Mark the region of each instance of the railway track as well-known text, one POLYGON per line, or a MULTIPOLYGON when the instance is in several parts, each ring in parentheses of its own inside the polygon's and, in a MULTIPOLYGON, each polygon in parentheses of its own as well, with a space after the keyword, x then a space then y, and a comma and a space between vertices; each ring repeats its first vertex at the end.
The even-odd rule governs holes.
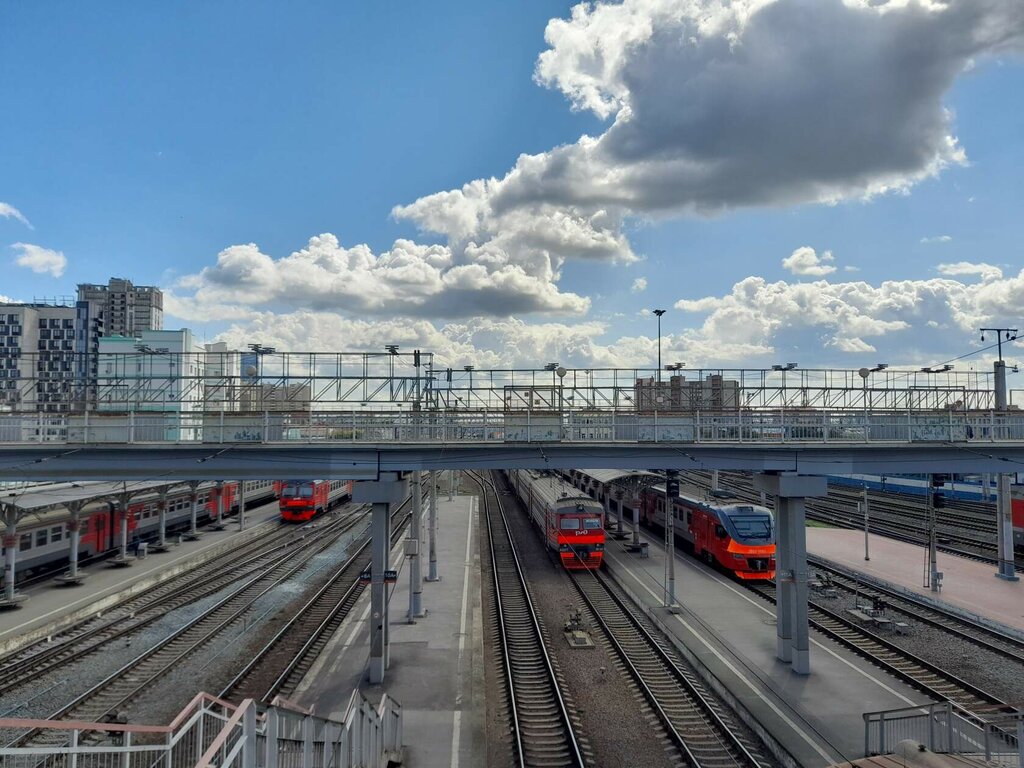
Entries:
POLYGON ((757 768, 771 763, 740 732, 729 711, 709 694, 696 675, 659 642, 641 619, 630 609, 602 574, 588 571, 578 574, 569 572, 574 584, 618 656, 639 687, 672 741, 682 753, 688 764, 702 768, 757 768))
MULTIPOLYGON (((369 537, 315 595, 295 612, 293 616, 220 693, 220 698, 236 701, 251 697, 257 701, 269 701, 276 695, 289 696, 305 676, 365 590, 365 583, 359 580, 359 574, 369 566, 371 559, 369 537)), ((392 546, 400 538, 411 515, 408 498, 392 514, 392 546)))
MULTIPOLYGON (((1010 709, 1008 704, 997 697, 902 649, 875 633, 814 602, 810 602, 808 612, 810 625, 831 639, 867 659, 877 666, 916 688, 940 700, 951 700, 982 720, 986 714, 1010 709)), ((775 585, 747 583, 747 587, 764 599, 775 604, 775 585)))
POLYGON ((299 545, 306 534, 302 529, 289 529, 274 523, 267 523, 265 533, 238 546, 201 562, 198 566, 151 588, 140 594, 128 597, 98 614, 75 623, 43 640, 27 645, 0 658, 0 695, 23 686, 28 678, 37 678, 73 660, 80 659, 113 640, 136 631, 157 620, 171 611, 196 601, 256 572, 281 554, 299 545))
MULTIPOLYGON (((240 620, 260 597, 301 570, 311 558, 333 545, 339 538, 358 524, 362 518, 354 516, 331 521, 319 531, 317 536, 307 537, 299 545, 279 554, 275 560, 200 615, 47 718, 53 720, 68 719, 100 723, 105 716, 116 714, 125 715, 125 710, 142 691, 197 649, 206 646, 210 640, 240 620)), ((49 744, 48 739, 62 739, 60 732, 28 731, 9 746, 49 744)))
POLYGON ((943 611, 911 596, 859 578, 844 569, 836 568, 812 556, 808 556, 808 561, 817 571, 828 574, 830 583, 850 594, 863 596, 869 600, 884 600, 889 609, 914 620, 956 636, 979 647, 1024 665, 1024 641, 988 626, 973 623, 954 614, 943 611))
POLYGON ((587 765, 574 724, 560 690, 561 685, 551 662, 519 559, 500 496, 491 479, 472 472, 467 472, 480 486, 494 586, 498 627, 505 672, 516 764, 520 766, 572 766, 580 768, 587 765))

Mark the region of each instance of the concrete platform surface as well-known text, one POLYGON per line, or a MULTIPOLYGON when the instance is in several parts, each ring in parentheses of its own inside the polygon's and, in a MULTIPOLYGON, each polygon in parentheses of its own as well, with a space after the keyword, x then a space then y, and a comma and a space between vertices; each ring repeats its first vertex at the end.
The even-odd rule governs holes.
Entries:
POLYGON ((790 755, 798 766, 825 766, 863 756, 863 712, 903 707, 924 701, 928 698, 811 631, 811 675, 803 676, 793 673, 789 665, 776 660, 776 632, 774 608, 742 585, 684 553, 675 553, 676 596, 682 610, 674 615, 663 607, 665 551, 659 539, 643 531, 640 540, 649 542, 649 558, 642 558, 627 550, 628 539, 620 543, 609 537, 605 557, 611 574, 677 642, 684 655, 701 661, 721 684, 716 687, 741 704, 790 755))
MULTIPOLYGON (((78 585, 60 585, 51 581, 32 586, 24 590, 29 598, 18 608, 0 613, 0 653, 4 653, 70 622, 104 609, 126 595, 142 591, 189 568, 197 560, 205 559, 227 548, 278 525, 279 512, 277 501, 246 510, 246 531, 238 532, 236 518, 229 518, 227 529, 220 532, 211 532, 201 529, 203 536, 194 542, 186 540, 163 553, 149 553, 145 558, 133 560, 128 566, 120 568, 108 567, 104 561, 93 562, 81 568, 88 577, 78 585)), ((169 542, 178 542, 176 534, 167 538, 169 542)))
POLYGON ((869 540, 870 561, 864 561, 864 531, 814 527, 806 529, 808 552, 927 597, 940 600, 970 613, 979 615, 1024 632, 1024 580, 1013 582, 995 577, 996 566, 940 552, 938 556, 938 569, 944 573, 941 592, 935 593, 922 585, 926 566, 926 549, 922 546, 897 541, 872 534, 869 540))
MULTIPOLYGON (((323 715, 340 718, 355 687, 376 703, 384 692, 402 704, 406 767, 411 768, 449 768, 484 765, 486 752, 484 724, 485 700, 480 565, 478 546, 479 513, 476 497, 461 496, 448 503, 446 494, 439 495, 437 550, 439 582, 423 582, 422 604, 427 614, 409 624, 409 578, 403 553, 404 537, 392 551, 392 567, 400 571, 398 580, 390 596, 391 645, 390 662, 383 685, 368 684, 370 591, 366 589, 351 613, 291 699, 323 715)), ((423 575, 427 575, 427 547, 423 544, 423 575)), ((423 534, 426 541, 428 506, 425 502, 423 534)))

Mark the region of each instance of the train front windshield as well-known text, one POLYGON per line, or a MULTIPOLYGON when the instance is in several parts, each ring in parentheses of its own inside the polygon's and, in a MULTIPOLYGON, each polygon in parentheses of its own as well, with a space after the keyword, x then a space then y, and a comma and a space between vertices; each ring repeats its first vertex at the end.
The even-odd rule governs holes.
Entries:
POLYGON ((753 540, 769 542, 773 539, 772 520, 768 515, 760 516, 731 516, 730 520, 736 529, 736 538, 743 540, 753 540))

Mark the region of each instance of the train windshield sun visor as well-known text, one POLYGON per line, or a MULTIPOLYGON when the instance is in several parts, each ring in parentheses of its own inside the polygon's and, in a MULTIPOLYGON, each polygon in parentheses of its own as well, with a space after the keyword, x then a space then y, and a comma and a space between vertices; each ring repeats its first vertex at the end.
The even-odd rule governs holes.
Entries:
POLYGON ((772 535, 770 521, 767 517, 731 517, 730 520, 734 525, 739 536, 743 538, 749 538, 770 539, 772 535))

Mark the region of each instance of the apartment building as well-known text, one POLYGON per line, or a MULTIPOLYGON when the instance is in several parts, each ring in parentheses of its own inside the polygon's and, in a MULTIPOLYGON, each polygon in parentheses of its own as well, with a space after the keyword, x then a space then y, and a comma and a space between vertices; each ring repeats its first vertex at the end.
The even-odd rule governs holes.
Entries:
POLYGON ((70 410, 81 410, 94 404, 98 346, 104 327, 94 305, 86 300, 64 305, 36 303, 14 303, 0 304, 0 411, 19 411, 64 412, 70 410))
POLYGON ((126 337, 136 337, 147 331, 158 331, 163 329, 163 295, 161 290, 152 286, 136 286, 129 280, 122 278, 110 278, 107 285, 93 284, 78 284, 78 300, 93 302, 103 315, 106 335, 118 335, 126 337))

